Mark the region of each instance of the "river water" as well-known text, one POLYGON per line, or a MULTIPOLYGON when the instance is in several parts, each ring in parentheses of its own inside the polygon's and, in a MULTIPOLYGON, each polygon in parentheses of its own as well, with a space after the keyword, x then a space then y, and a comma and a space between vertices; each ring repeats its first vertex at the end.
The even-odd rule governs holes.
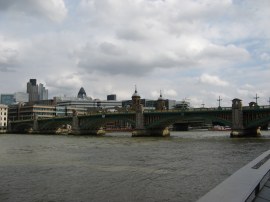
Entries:
POLYGON ((53 135, 22 135, 10 134, 0 135, 0 202, 60 202, 92 201, 119 202, 148 202, 181 201, 186 202, 195 201, 240 168, 270 148, 270 131, 263 132, 263 137, 243 139, 229 138, 229 132, 199 131, 190 131, 186 132, 172 132, 169 138, 133 138, 130 133, 110 133, 103 137, 77 136, 53 135))

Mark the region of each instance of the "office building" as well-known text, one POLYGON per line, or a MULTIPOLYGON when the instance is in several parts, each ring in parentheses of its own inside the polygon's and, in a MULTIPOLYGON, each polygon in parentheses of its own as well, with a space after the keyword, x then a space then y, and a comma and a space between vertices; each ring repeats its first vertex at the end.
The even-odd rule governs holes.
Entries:
POLYGON ((13 121, 17 120, 21 120, 34 119, 34 117, 43 118, 51 118, 56 116, 56 113, 55 106, 49 105, 31 104, 26 104, 21 103, 17 104, 11 105, 9 107, 8 116, 9 120, 13 121))
POLYGON ((81 87, 78 93, 77 98, 83 99, 87 98, 86 92, 85 91, 83 87, 81 87))
POLYGON ((67 99, 67 97, 62 98, 60 97, 55 97, 56 106, 69 106, 78 109, 85 109, 89 111, 94 110, 98 109, 96 108, 103 109, 112 109, 116 107, 120 107, 122 106, 122 102, 120 101, 111 101, 95 99, 94 100, 90 99, 71 98, 67 99))
MULTIPOLYGON (((157 106, 157 102, 158 102, 157 100, 145 99, 140 99, 140 103, 144 108, 146 110, 155 110, 157 106)), ((164 99, 165 104, 165 108, 168 109, 174 109, 176 104, 176 101, 174 100, 164 99)), ((132 105, 132 100, 123 100, 122 103, 122 107, 126 108, 130 108, 132 105)))
POLYGON ((43 100, 47 100, 48 98, 48 91, 44 86, 44 85, 40 83, 38 86, 38 95, 39 101, 43 100))
POLYGON ((15 103, 15 99, 14 94, 1 94, 1 104, 8 105, 15 103))
POLYGON ((27 92, 29 95, 29 102, 33 102, 43 100, 47 100, 48 98, 48 91, 44 86, 44 85, 40 83, 41 84, 37 85, 37 80, 35 79, 30 79, 28 83, 27 84, 27 92))
POLYGON ((9 105, 21 102, 28 102, 28 95, 29 97, 28 93, 21 92, 17 92, 13 94, 1 94, 1 104, 9 105))
POLYGON ((29 101, 29 94, 28 93, 20 92, 16 92, 15 94, 14 92, 15 103, 19 103, 20 102, 25 103, 29 101))
POLYGON ((107 101, 116 101, 116 94, 109 94, 111 95, 107 95, 107 101))

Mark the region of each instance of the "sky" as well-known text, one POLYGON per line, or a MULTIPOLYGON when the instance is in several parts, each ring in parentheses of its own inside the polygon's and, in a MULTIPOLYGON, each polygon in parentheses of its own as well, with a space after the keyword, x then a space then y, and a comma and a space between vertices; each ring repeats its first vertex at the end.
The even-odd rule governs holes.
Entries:
POLYGON ((161 89, 164 99, 185 100, 190 101, 192 106, 199 107, 203 104, 207 107, 218 107, 218 97, 222 97, 221 106, 231 106, 231 99, 240 98, 245 106, 253 100, 257 93, 259 105, 269 105, 270 91, 269 87, 270 69, 270 0, 131 0, 0 0, 0 94, 19 92, 26 92, 26 83, 32 78, 36 78, 38 83, 43 83, 49 91, 49 97, 60 96, 76 96, 81 86, 85 88, 87 95, 93 98, 106 99, 107 94, 116 94, 118 100, 131 99, 136 84, 138 92, 142 98, 151 99, 157 99, 161 89))

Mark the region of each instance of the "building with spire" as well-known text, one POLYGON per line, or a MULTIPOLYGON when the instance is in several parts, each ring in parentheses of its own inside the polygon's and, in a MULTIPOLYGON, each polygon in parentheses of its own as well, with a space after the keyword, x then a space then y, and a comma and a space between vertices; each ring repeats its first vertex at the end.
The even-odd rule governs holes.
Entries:
POLYGON ((160 96, 157 101, 156 106, 156 110, 165 110, 166 109, 166 105, 164 104, 166 104, 164 99, 162 97, 162 93, 160 90, 160 96))
POLYGON ((132 105, 131 106, 132 110, 137 111, 140 107, 141 103, 140 102, 140 96, 137 91, 137 87, 135 85, 135 91, 132 96, 132 105))

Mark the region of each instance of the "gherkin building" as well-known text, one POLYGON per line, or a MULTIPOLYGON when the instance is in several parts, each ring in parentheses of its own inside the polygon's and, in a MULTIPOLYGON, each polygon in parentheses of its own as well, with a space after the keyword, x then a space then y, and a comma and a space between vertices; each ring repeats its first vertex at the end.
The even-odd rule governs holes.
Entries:
POLYGON ((82 99, 87 97, 86 93, 83 87, 81 87, 78 93, 77 98, 82 98, 82 99))

